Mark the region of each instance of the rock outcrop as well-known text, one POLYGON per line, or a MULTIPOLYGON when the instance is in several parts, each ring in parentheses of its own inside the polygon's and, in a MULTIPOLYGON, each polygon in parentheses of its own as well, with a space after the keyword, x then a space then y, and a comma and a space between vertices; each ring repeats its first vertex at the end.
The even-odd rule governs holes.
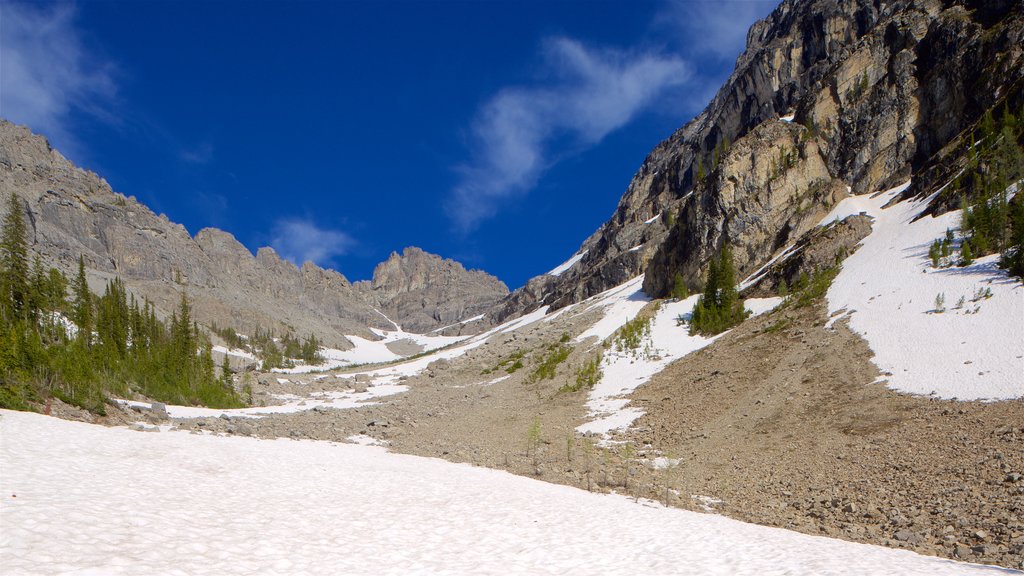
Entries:
POLYGON ((638 169, 612 217, 581 245, 586 257, 562 275, 532 282, 489 313, 496 321, 546 304, 556 308, 585 298, 645 272, 644 291, 653 296, 664 296, 679 273, 692 288, 699 287, 708 261, 726 243, 732 245, 740 277, 750 273, 813 227, 835 202, 850 194, 868 193, 918 175, 910 194, 933 190, 949 172, 947 146, 987 110, 1005 100, 1014 110, 1021 105, 1024 69, 1024 6, 1017 0, 785 0, 771 15, 750 27, 746 51, 738 58, 735 70, 704 111, 653 150, 638 169))
POLYGON ((390 260, 378 268, 381 278, 370 291, 355 287, 341 274, 308 262, 299 267, 279 256, 272 248, 262 248, 254 255, 228 232, 211 228, 200 230, 193 238, 183 226, 154 213, 136 199, 113 191, 107 182, 94 173, 77 168, 49 145, 45 138, 31 133, 28 129, 0 120, 0 195, 6 198, 14 190, 25 205, 32 249, 49 264, 72 274, 82 256, 94 291, 101 291, 106 280, 119 275, 133 294, 150 299, 159 310, 170 313, 183 293, 189 295, 198 321, 233 327, 245 334, 257 327, 316 334, 329 345, 347 348, 346 334, 375 338, 368 328, 393 329, 385 313, 409 329, 429 331, 480 313, 509 292, 499 280, 480 271, 467 272, 457 263, 410 248, 399 265, 390 260))
POLYGON ((401 255, 393 252, 387 260, 376 267, 371 281, 356 282, 355 286, 370 302, 405 330, 420 333, 451 326, 472 318, 485 312, 510 293, 507 286, 495 277, 478 270, 466 270, 460 263, 431 254, 414 247, 407 247, 401 255))

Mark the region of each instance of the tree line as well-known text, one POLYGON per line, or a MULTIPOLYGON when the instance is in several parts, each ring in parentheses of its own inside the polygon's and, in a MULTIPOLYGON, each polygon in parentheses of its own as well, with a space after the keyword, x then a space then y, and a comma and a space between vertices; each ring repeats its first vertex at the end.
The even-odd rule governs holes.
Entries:
POLYGON ((219 370, 213 359, 211 342, 193 319, 190 304, 184 293, 169 320, 158 319, 152 303, 129 294, 120 278, 109 280, 102 295, 93 294, 87 282, 83 258, 79 258, 77 274, 70 283, 60 269, 44 268, 38 255, 30 262, 23 202, 12 192, 0 235, 0 407, 25 410, 54 397, 96 413, 104 413, 108 397, 138 394, 161 402, 227 408, 245 405, 232 386, 226 357, 219 370))

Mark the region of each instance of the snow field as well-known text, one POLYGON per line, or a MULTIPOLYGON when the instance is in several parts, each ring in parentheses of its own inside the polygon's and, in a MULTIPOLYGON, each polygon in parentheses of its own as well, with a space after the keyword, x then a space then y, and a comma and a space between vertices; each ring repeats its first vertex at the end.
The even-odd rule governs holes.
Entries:
POLYGON ((391 362, 400 360, 404 357, 394 353, 386 345, 405 340, 410 341, 422 347, 425 352, 442 348, 467 339, 467 337, 455 337, 409 333, 399 329, 390 331, 370 329, 382 339, 376 341, 352 335, 345 336, 353 345, 353 349, 341 350, 327 348, 320 350, 326 362, 319 365, 299 365, 292 368, 275 369, 275 372, 298 374, 337 369, 353 365, 391 362))
POLYGON ((961 211, 957 210, 935 218, 928 215, 915 221, 931 200, 907 200, 883 209, 884 205, 908 187, 909 183, 872 196, 858 196, 845 199, 822 221, 822 225, 862 211, 874 219, 871 233, 845 262, 827 295, 829 310, 834 322, 840 315, 848 315, 851 329, 864 337, 874 353, 873 362, 880 368, 889 387, 900 392, 964 400, 998 400, 1024 397, 1024 285, 997 268, 997 255, 977 259, 971 266, 933 269, 927 253, 933 241, 960 227, 961 211), (936 310, 936 297, 943 295, 945 311, 936 310), (975 299, 976 294, 989 290, 992 296, 975 299), (957 308, 960 298, 965 299, 962 307, 957 308))
MULTIPOLYGON (((367 387, 366 392, 342 391, 312 392, 308 398, 291 395, 277 395, 276 398, 283 401, 281 405, 227 409, 220 409, 192 406, 166 405, 166 413, 172 418, 194 418, 227 416, 232 417, 258 418, 266 415, 292 413, 321 408, 346 409, 372 405, 376 399, 405 392, 409 389, 405 385, 381 383, 367 387)), ((116 399, 121 405, 150 409, 152 404, 144 402, 116 399)))
POLYGON ((637 504, 621 496, 600 495, 469 465, 387 453, 381 448, 320 442, 206 436, 177 432, 143 433, 60 420, 35 414, 0 411, 0 551, 6 575, 230 574, 584 574, 875 575, 1003 574, 1007 571, 747 524, 717 516, 637 504))

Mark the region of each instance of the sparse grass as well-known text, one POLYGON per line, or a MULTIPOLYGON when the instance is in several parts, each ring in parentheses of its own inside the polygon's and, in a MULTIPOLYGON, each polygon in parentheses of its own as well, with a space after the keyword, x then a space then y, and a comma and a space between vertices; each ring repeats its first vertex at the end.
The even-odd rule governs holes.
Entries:
POLYGON ((778 320, 771 325, 763 329, 761 333, 772 333, 781 331, 785 329, 791 325, 791 320, 787 318, 787 319, 778 320))
POLYGON ((572 347, 559 343, 549 346, 549 352, 534 369, 528 379, 528 383, 534 383, 546 379, 554 379, 558 365, 565 361, 573 351, 572 347))
POLYGON ((809 306, 818 299, 824 297, 839 271, 839 265, 816 271, 812 278, 803 273, 792 288, 792 292, 786 299, 783 305, 798 308, 809 306))
POLYGON ((494 367, 481 371, 481 375, 487 375, 500 370, 503 370, 509 374, 513 374, 524 366, 522 359, 527 355, 527 350, 517 350, 500 360, 494 367))
POLYGON ((576 392, 582 389, 592 389, 600 380, 602 376, 601 363, 603 355, 599 350, 598 354, 585 364, 576 369, 574 382, 563 385, 558 391, 567 393, 576 392))

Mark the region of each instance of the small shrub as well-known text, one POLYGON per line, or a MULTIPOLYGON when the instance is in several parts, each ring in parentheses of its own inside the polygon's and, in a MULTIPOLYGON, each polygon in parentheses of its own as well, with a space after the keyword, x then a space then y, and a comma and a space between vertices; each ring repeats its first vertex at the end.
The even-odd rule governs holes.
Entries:
POLYGON ((614 343, 617 350, 622 352, 626 352, 638 350, 650 333, 651 316, 639 316, 623 324, 614 337, 614 343))
POLYGON ((556 344, 549 348, 549 351, 528 377, 528 383, 534 383, 546 379, 554 379, 558 365, 566 360, 574 348, 560 344, 556 344))
POLYGON ((596 356, 582 366, 578 367, 575 373, 575 378, 573 383, 568 383, 559 389, 560 392, 575 392, 585 388, 592 389, 600 380, 603 374, 601 369, 602 355, 600 351, 596 356))

